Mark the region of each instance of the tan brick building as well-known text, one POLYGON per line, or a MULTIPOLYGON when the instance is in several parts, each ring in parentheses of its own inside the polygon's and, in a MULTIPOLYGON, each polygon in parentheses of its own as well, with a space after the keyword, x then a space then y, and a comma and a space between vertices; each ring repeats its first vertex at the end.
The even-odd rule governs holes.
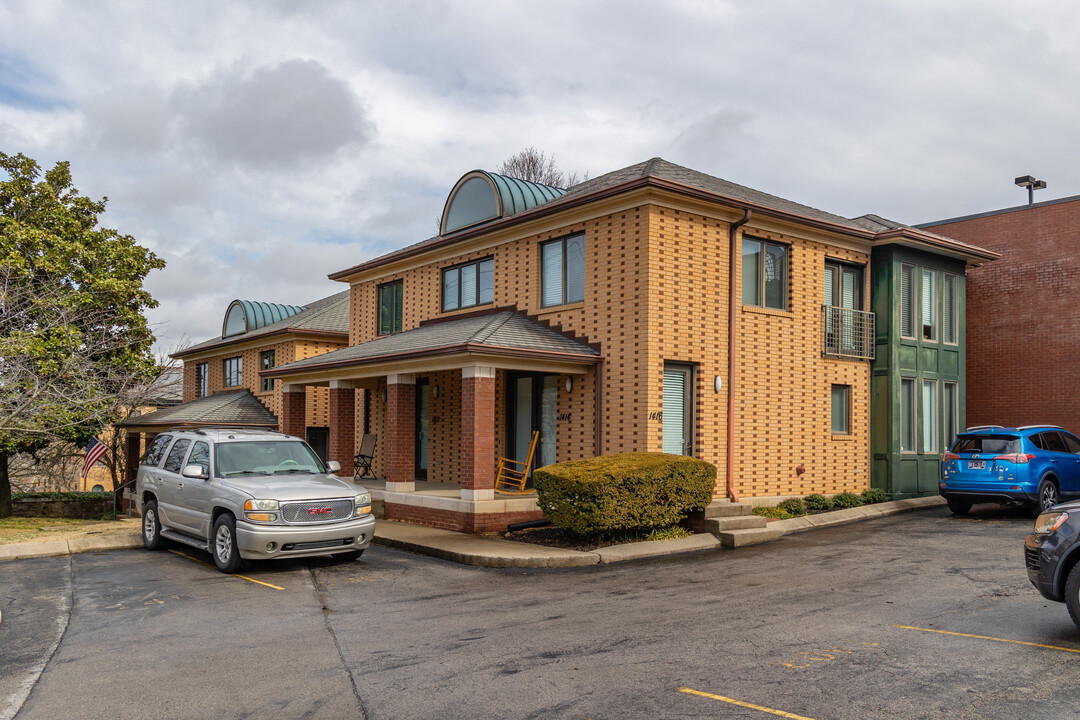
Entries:
MULTIPOLYGON (((889 342, 872 312, 871 257, 878 248, 893 247, 947 260, 961 269, 996 257, 979 248, 869 216, 848 220, 653 158, 564 190, 479 171, 466 174, 449 194, 438 236, 329 276, 349 284, 348 347, 262 369, 259 378, 277 380, 273 409, 286 433, 304 436, 320 398, 327 397, 329 456, 348 471, 357 440, 365 431, 379 435, 374 492, 383 499, 385 517, 466 531, 500 530, 509 522, 540 517, 533 498, 495 495, 494 470, 498 456, 524 458, 532 432, 541 433, 537 465, 625 451, 660 451, 692 454, 719 466, 716 495, 742 499, 863 490, 871 486, 871 364, 878 344, 889 342)), ((185 365, 204 356, 186 351, 185 365)))

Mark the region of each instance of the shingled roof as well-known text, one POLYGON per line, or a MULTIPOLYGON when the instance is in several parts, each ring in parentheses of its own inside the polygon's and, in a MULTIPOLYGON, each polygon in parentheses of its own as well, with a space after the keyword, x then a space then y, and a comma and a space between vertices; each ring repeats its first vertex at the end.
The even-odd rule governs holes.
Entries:
POLYGON ((130 429, 158 430, 176 427, 220 426, 277 427, 278 419, 247 389, 220 392, 185 403, 158 410, 154 412, 128 418, 116 425, 130 429))
POLYGON ((293 332, 305 332, 322 334, 331 333, 347 337, 349 328, 349 289, 311 303, 303 310, 292 316, 245 333, 224 338, 218 337, 176 352, 171 356, 179 359, 197 353, 219 347, 277 334, 293 332))
POLYGON ((266 376, 290 375, 318 368, 364 365, 422 356, 462 353, 482 353, 488 355, 532 356, 563 359, 587 363, 597 362, 600 358, 599 350, 543 325, 516 312, 507 310, 432 323, 411 330, 382 337, 366 342, 273 368, 266 376))
POLYGON ((985 259, 997 257, 994 253, 946 238, 946 242, 937 242, 942 237, 870 214, 857 218, 847 218, 744 186, 655 157, 650 159, 591 179, 569 188, 566 194, 535 207, 514 209, 496 220, 425 240, 329 275, 333 280, 343 280, 356 273, 457 242, 486 231, 519 215, 556 212, 640 184, 653 184, 677 191, 698 193, 719 203, 727 202, 736 207, 744 207, 760 213, 789 217, 796 221, 820 226, 857 236, 871 242, 876 240, 875 235, 888 231, 894 234, 888 241, 896 241, 896 237, 913 235, 924 244, 932 246, 939 245, 950 251, 985 259))

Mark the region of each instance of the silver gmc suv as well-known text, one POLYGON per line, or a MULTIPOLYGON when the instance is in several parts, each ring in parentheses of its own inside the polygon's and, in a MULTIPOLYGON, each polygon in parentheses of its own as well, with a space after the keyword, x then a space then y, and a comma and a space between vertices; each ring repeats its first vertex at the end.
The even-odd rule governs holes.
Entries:
POLYGON ((375 527, 370 494, 361 486, 331 474, 341 469, 335 460, 325 465, 306 443, 297 438, 265 430, 218 428, 171 430, 155 436, 142 459, 136 479, 136 501, 142 520, 144 546, 151 550, 160 550, 168 539, 209 551, 220 571, 232 573, 240 569, 245 560, 330 555, 349 560, 358 558, 371 542, 375 527))

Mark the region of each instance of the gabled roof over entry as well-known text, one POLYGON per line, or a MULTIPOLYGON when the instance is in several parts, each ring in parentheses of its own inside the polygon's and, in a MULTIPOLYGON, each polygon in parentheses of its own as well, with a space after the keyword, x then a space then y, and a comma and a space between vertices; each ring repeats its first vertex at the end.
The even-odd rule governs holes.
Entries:
POLYGON ((415 329, 383 337, 277 367, 259 374, 265 377, 285 377, 321 370, 380 364, 399 360, 457 354, 480 354, 488 356, 527 357, 591 364, 600 361, 600 351, 511 310, 507 310, 428 324, 415 329))
POLYGON ((220 392, 185 403, 142 415, 130 417, 116 425, 132 431, 145 431, 156 432, 173 427, 230 426, 264 427, 273 428, 278 425, 278 419, 248 390, 233 390, 220 392))

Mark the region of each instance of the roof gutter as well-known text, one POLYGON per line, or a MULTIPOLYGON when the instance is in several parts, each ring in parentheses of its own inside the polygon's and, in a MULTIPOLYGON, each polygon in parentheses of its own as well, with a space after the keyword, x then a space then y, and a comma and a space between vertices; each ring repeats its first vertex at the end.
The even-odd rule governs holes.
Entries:
POLYGON ((734 487, 734 443, 735 413, 735 393, 736 343, 737 293, 736 273, 737 243, 740 228, 749 222, 752 216, 752 210, 746 207, 743 218, 731 224, 729 230, 729 300, 728 317, 729 321, 728 358, 727 426, 726 483, 728 497, 733 502, 738 502, 739 499, 734 487))

